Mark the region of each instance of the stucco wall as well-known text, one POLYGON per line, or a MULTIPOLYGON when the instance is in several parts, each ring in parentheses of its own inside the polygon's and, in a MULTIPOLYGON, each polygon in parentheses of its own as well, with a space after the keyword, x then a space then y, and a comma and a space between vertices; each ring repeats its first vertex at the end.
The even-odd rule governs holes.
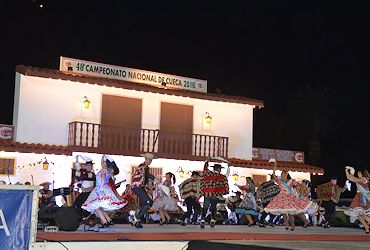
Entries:
POLYGON ((102 94, 116 95, 143 99, 142 114, 142 127, 156 129, 160 128, 160 103, 165 102, 192 105, 194 110, 193 127, 194 133, 224 136, 229 137, 229 157, 234 157, 246 159, 251 159, 252 153, 253 109, 251 105, 220 102, 168 95, 151 93, 83 83, 21 75, 17 73, 17 79, 15 91, 16 95, 14 107, 13 123, 16 127, 16 140, 22 142, 67 145, 68 137, 68 123, 72 121, 80 121, 100 123, 102 94), (206 125, 203 119, 207 111, 214 118, 211 126, 206 125), (90 109, 83 109, 83 96, 87 96, 91 103, 90 109))

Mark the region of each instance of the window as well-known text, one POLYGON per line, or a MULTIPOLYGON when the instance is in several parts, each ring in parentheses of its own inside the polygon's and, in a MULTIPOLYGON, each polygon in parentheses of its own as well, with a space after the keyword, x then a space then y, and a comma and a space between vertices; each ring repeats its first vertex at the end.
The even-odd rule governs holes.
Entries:
POLYGON ((13 158, 0 158, 0 175, 15 175, 15 159, 13 158))
POLYGON ((252 175, 252 178, 255 185, 257 187, 262 183, 266 181, 267 181, 267 176, 265 175, 252 175))
MULTIPOLYGON (((163 173, 162 172, 163 168, 161 167, 149 167, 149 173, 156 177, 162 177, 163 173)), ((137 166, 132 166, 131 169, 131 183, 132 181, 132 174, 137 170, 137 166)), ((159 179, 162 181, 162 178, 159 179)))

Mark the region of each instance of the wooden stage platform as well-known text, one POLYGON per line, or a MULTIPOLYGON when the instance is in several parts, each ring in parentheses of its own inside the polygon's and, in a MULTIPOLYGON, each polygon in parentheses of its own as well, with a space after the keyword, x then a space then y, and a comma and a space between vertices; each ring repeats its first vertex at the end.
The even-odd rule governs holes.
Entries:
POLYGON ((144 225, 143 229, 137 229, 127 224, 119 224, 110 227, 102 229, 98 232, 87 232, 83 231, 81 226, 77 231, 71 232, 50 232, 38 231, 37 236, 37 241, 131 241, 183 241, 206 240, 249 240, 266 241, 268 240, 275 241, 355 241, 370 242, 370 235, 366 235, 363 229, 355 228, 349 228, 341 227, 325 229, 320 227, 312 227, 306 228, 298 227, 293 231, 287 231, 284 227, 278 226, 273 228, 269 227, 265 228, 256 227, 248 227, 244 225, 217 225, 212 229, 207 225, 205 229, 200 229, 200 227, 195 225, 189 225, 184 227, 179 225, 166 225, 162 226, 155 224, 144 225))

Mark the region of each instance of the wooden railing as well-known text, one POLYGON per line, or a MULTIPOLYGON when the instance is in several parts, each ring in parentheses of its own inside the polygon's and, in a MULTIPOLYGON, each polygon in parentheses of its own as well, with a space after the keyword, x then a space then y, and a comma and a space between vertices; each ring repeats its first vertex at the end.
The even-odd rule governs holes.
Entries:
POLYGON ((69 124, 68 146, 89 152, 106 153, 126 155, 132 154, 136 155, 143 152, 151 152, 166 157, 179 158, 177 159, 196 157, 200 158, 220 156, 221 157, 228 158, 228 137, 196 134, 189 134, 168 132, 155 129, 134 129, 121 127, 105 126, 99 124, 74 121, 69 124))

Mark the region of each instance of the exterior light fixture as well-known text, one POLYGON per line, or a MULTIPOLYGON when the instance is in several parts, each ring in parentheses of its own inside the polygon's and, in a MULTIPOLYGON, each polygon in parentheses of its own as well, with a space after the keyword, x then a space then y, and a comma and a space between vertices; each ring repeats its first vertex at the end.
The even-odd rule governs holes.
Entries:
POLYGON ((84 102, 83 100, 84 108, 87 109, 88 109, 90 105, 90 101, 88 100, 87 96, 84 96, 84 102))
POLYGON ((179 170, 178 170, 180 178, 183 178, 185 173, 183 169, 181 168, 183 167, 179 167, 179 170))
POLYGON ((210 124, 212 123, 212 117, 208 114, 210 113, 206 112, 206 115, 204 119, 205 121, 205 123, 210 124))
POLYGON ((235 182, 237 182, 239 178, 239 175, 236 173, 235 173, 232 175, 235 182))
POLYGON ((45 161, 43 163, 43 170, 48 170, 49 164, 46 158, 45 157, 45 161))

